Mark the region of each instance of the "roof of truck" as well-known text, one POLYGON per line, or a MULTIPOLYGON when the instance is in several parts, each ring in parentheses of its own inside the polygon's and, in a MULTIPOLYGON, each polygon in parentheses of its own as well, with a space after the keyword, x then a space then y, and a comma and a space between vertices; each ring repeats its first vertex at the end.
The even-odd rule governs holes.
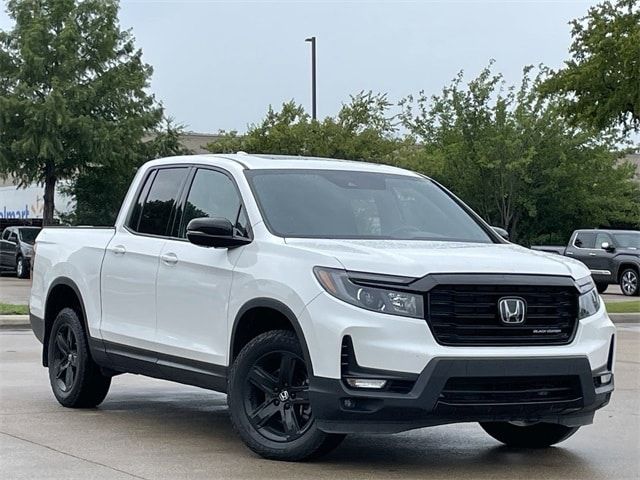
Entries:
POLYGON ((261 154, 250 154, 239 152, 234 154, 211 154, 170 157, 152 161, 153 164, 201 162, 215 164, 231 161, 241 166, 245 169, 318 169, 363 171, 418 176, 414 172, 389 165, 350 160, 307 156, 296 156, 261 154))

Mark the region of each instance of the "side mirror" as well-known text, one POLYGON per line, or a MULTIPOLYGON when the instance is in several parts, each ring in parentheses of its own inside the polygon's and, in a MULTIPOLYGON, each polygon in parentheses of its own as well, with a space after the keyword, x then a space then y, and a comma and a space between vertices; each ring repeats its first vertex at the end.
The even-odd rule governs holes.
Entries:
POLYGON ((188 223, 186 235, 188 240, 192 243, 200 246, 220 248, 232 248, 248 244, 252 241, 247 238, 234 236, 234 229, 232 224, 228 219, 220 217, 204 217, 202 218, 195 218, 188 223))
POLYGON ((612 252, 616 249, 614 247, 607 242, 603 242, 601 245, 601 248, 606 251, 608 252, 612 252))
POLYGON ((509 240, 509 232, 506 230, 500 227, 493 226, 492 229, 497 233, 503 238, 506 240, 509 240))

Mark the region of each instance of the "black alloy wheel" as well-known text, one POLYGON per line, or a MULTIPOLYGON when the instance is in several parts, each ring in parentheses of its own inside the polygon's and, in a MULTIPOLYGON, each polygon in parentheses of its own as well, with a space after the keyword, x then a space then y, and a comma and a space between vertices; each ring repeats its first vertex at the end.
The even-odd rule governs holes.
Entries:
POLYGON ((60 391, 65 393, 71 391, 77 378, 78 368, 78 341, 70 325, 62 325, 56 333, 54 341, 54 356, 52 360, 52 366, 55 382, 60 391))
POLYGON ((229 371, 228 382, 228 405, 233 426, 248 447, 264 458, 289 461, 298 461, 316 458, 331 451, 340 444, 346 435, 325 433, 317 427, 310 399, 311 368, 307 364, 299 340, 294 332, 285 330, 272 330, 259 335, 246 344, 235 359, 229 371))
POLYGON ((251 425, 261 434, 268 439, 275 441, 290 441, 301 437, 308 429, 312 422, 311 408, 309 401, 309 380, 304 360, 297 355, 287 351, 276 351, 265 354, 256 361, 250 370, 245 382, 244 406, 251 425))
POLYGON ((90 353, 83 323, 76 311, 71 308, 64 308, 57 315, 47 339, 49 375, 51 387, 56 398, 61 405, 72 408, 91 408, 100 404, 107 395, 111 381, 111 377, 103 374, 100 368, 93 360, 90 353))

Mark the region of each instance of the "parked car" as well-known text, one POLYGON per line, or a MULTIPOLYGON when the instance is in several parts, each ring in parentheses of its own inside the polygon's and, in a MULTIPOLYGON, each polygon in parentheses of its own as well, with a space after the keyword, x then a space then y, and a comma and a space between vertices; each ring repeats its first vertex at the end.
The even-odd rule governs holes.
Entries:
POLYGON ((323 159, 236 154, 175 157, 151 161, 138 170, 113 228, 45 228, 38 237, 29 312, 34 333, 43 344, 43 357, 55 398, 67 408, 95 407, 105 399, 113 375, 130 372, 225 392, 234 429, 251 449, 268 459, 299 460, 320 455, 337 446, 347 433, 390 432, 457 422, 478 422, 490 436, 510 446, 545 447, 562 441, 592 421, 596 410, 607 404, 614 388, 614 328, 597 293, 588 269, 578 261, 531 250, 509 243, 443 186, 419 174, 390 166, 323 159))
POLYGON ((533 250, 545 251, 571 257, 584 263, 589 269, 600 293, 604 293, 610 284, 619 284, 624 295, 631 296, 640 296, 640 231, 620 230, 583 229, 574 231, 567 246, 531 246, 533 250))
POLYGON ((41 228, 37 227, 6 227, 0 238, 0 271, 8 271, 15 272, 19 278, 29 278, 31 261, 34 252, 33 246, 41 228))

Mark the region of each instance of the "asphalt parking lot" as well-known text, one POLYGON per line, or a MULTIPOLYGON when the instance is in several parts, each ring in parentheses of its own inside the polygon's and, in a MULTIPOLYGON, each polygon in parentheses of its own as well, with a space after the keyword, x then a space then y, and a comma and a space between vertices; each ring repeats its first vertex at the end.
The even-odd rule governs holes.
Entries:
POLYGON ((31 279, 20 279, 12 275, 4 273, 0 278, 0 302, 12 304, 28 304, 31 285, 31 279))
POLYGON ((263 460, 246 449, 231 428, 224 395, 162 381, 130 375, 116 377, 106 401, 96 410, 71 410, 60 407, 49 390, 47 371, 40 366, 41 347, 30 331, 5 330, 0 332, 0 472, 3 479, 203 479, 208 478, 259 479, 423 478, 444 479, 638 479, 640 475, 640 325, 620 326, 616 370, 616 391, 610 404, 598 413, 594 425, 586 427, 560 446, 545 450, 511 450, 499 445, 474 424, 444 426, 388 436, 362 435, 349 437, 337 451, 314 463, 285 463, 263 460))

